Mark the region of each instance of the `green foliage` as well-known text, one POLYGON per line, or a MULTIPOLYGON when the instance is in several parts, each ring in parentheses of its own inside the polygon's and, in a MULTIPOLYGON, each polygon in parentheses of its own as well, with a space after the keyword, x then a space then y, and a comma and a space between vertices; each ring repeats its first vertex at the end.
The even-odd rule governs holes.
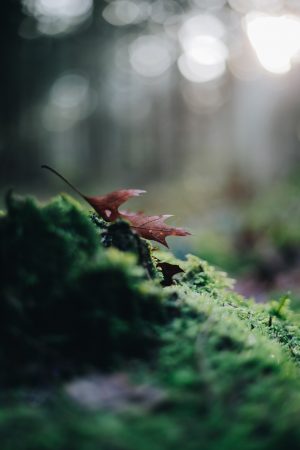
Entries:
POLYGON ((259 198, 257 198, 253 204, 245 213, 244 221, 251 230, 261 233, 266 233, 268 237, 275 244, 279 246, 291 243, 295 245, 300 243, 300 230, 299 226, 300 214, 299 200, 300 188, 299 177, 285 183, 281 183, 274 187, 259 198))
POLYGON ((7 199, 7 215, 3 216, 0 222, 1 248, 0 252, 1 272, 1 289, 6 285, 13 290, 12 296, 24 295, 34 295, 39 288, 42 294, 51 297, 56 294, 68 277, 76 270, 78 265, 83 264, 95 254, 97 246, 97 236, 85 215, 81 213, 78 204, 66 196, 58 197, 44 207, 40 207, 32 198, 19 199, 9 195, 7 199))
POLYGON ((205 291, 212 294, 221 289, 229 288, 233 288, 233 280, 229 279, 225 273, 217 270, 213 267, 209 265, 206 261, 200 259, 192 255, 187 256, 186 272, 183 281, 195 291, 197 292, 201 292, 205 291))
POLYGON ((72 373, 90 367, 110 367, 123 356, 137 356, 145 353, 144 346, 157 339, 153 324, 162 320, 161 303, 161 292, 151 285, 151 289, 142 288, 145 283, 145 272, 136 265, 136 258, 132 254, 125 255, 117 251, 106 252, 99 245, 96 229, 77 204, 65 196, 56 198, 46 206, 40 206, 32 199, 18 199, 10 195, 7 204, 7 214, 0 219, 0 263, 2 270, 0 276, 0 363, 2 368, 0 382, 11 383, 29 380, 42 380, 72 373))
POLYGON ((82 410, 59 389, 47 388, 6 392, 1 396, 0 423, 1 450, 11 450, 173 450, 184 448, 188 450, 230 450, 237 447, 246 450, 275 450, 296 449, 300 447, 299 415, 300 411, 300 318, 289 306, 288 295, 267 304, 258 304, 235 293, 232 289, 233 281, 202 260, 190 255, 184 262, 167 253, 155 252, 160 260, 179 266, 184 270, 172 287, 163 288, 154 280, 148 280, 144 266, 136 263, 140 253, 133 236, 122 221, 109 226, 109 248, 100 245, 97 230, 77 205, 64 198, 59 198, 42 209, 31 200, 10 200, 7 215, 0 219, 1 253, 2 262, 8 260, 6 280, 3 276, 1 286, 0 345, 1 383, 19 371, 14 383, 24 384, 26 374, 35 365, 35 373, 42 369, 43 382, 49 382, 52 369, 78 374, 97 368, 104 370, 126 369, 133 382, 148 383, 159 386, 167 395, 167 402, 157 410, 137 409, 133 411, 112 412, 104 406, 97 411, 82 410), (47 278, 44 267, 35 260, 35 247, 40 258, 46 248, 48 266, 55 263, 58 267, 47 269, 59 272, 56 278, 47 278), (67 246, 62 261, 56 255, 67 246), (28 282, 28 273, 35 274, 35 282, 28 282), (23 241, 28 232, 31 237, 29 243, 23 241), (50 246, 47 239, 57 243, 50 246))
MULTIPOLYGON (((194 251, 210 263, 222 268, 235 275, 251 275, 273 283, 278 273, 286 273, 299 265, 300 245, 300 208, 299 203, 300 189, 299 176, 284 182, 280 181, 269 189, 255 197, 241 208, 232 210, 228 206, 227 214, 208 226, 200 235, 194 239, 194 251)), ((296 285, 295 286, 296 295, 300 296, 296 285)), ((283 293, 279 286, 276 291, 283 293)))
POLYGON ((277 317, 282 319, 286 318, 286 317, 288 310, 288 306, 290 302, 289 295, 287 294, 283 296, 277 301, 273 301, 269 302, 270 307, 269 309, 270 313, 270 317, 277 317))
POLYGON ((208 226, 206 230, 203 230, 200 236, 195 237, 194 241, 193 251, 202 256, 201 258, 213 265, 226 270, 230 273, 238 273, 240 270, 240 259, 233 241, 233 230, 218 230, 208 226))
MULTIPOLYGON (((167 289, 178 315, 161 329, 161 344, 156 360, 150 367, 144 363, 139 370, 139 378, 157 383, 168 392, 168 406, 160 411, 113 414, 105 409, 93 413, 81 410, 59 396, 54 403, 49 401, 39 406, 16 406, 3 408, 0 418, 0 435, 3 448, 23 449, 87 450, 99 448, 125 450, 139 449, 144 450, 199 449, 210 450, 240 448, 252 450, 283 450, 287 448, 299 448, 300 438, 298 420, 300 409, 300 386, 298 369, 276 334, 272 335, 268 324, 269 306, 252 304, 223 287, 216 288, 212 296, 207 292, 210 282, 216 287, 217 281, 211 278, 203 291, 197 293, 185 284, 167 289)), ((279 329, 285 321, 278 317, 274 319, 279 329)), ((191 268, 197 263, 194 259, 191 268)))
POLYGON ((152 247, 150 243, 144 239, 140 238, 132 229, 130 225, 126 220, 118 219, 114 223, 109 223, 100 218, 97 214, 93 213, 91 217, 92 222, 96 225, 100 233, 101 239, 101 243, 105 248, 114 247, 123 252, 129 252, 135 254, 139 265, 143 266, 150 278, 156 278, 158 275, 152 255, 152 247))

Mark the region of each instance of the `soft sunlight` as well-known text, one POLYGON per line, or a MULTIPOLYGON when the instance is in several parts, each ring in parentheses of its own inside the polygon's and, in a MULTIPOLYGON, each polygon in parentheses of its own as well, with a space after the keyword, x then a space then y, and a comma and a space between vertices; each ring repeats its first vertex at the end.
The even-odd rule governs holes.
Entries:
POLYGON ((249 39, 256 53, 258 59, 261 64, 266 70, 275 74, 283 74, 289 72, 292 66, 292 61, 299 52, 300 48, 300 22, 298 18, 292 15, 272 16, 255 12, 247 15, 245 19, 246 29, 249 39))
POLYGON ((178 66, 180 71, 184 77, 191 81, 198 82, 207 82, 216 79, 223 75, 226 69, 226 61, 228 53, 227 49, 223 42, 212 36, 196 36, 193 40, 189 40, 189 45, 185 47, 185 51, 178 60, 178 66))
POLYGON ((183 50, 183 54, 178 58, 178 66, 181 73, 188 80, 194 82, 206 82, 217 79, 224 74, 226 70, 226 62, 228 54, 227 48, 221 39, 225 33, 225 29, 223 24, 219 19, 212 15, 207 14, 203 14, 188 18, 184 22, 179 31, 178 36, 181 46, 183 50))
POLYGON ((58 35, 70 31, 75 27, 85 22, 92 12, 93 6, 93 0, 22 0, 25 9, 28 13, 36 18, 37 22, 37 28, 40 33, 48 35, 58 35))

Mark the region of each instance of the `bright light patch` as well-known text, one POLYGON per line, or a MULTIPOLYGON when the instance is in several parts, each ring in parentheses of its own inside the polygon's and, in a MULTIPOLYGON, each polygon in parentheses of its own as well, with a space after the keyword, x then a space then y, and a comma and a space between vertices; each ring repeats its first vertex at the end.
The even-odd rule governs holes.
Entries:
POLYGON ((182 54, 178 60, 178 66, 180 71, 184 77, 190 81, 195 82, 202 83, 211 81, 220 78, 224 73, 226 69, 226 66, 224 62, 212 65, 208 65, 202 64, 194 60, 191 56, 187 54, 182 54))
POLYGON ((268 71, 275 74, 283 74, 289 72, 292 66, 292 60, 300 52, 300 20, 295 16, 289 15, 275 16, 271 16, 260 13, 252 13, 247 15, 245 19, 246 29, 250 42, 256 53, 258 59, 262 66, 268 71))
POLYGON ((226 69, 226 61, 228 54, 228 50, 222 41, 211 36, 204 36, 196 36, 194 39, 189 41, 189 46, 186 46, 185 51, 178 60, 178 66, 180 71, 184 77, 193 82, 206 82, 214 80, 222 76, 226 69))
POLYGON ((81 16, 87 12, 91 8, 92 4, 92 0, 35 0, 35 2, 29 2, 33 4, 37 13, 43 15, 56 18, 61 17, 72 18, 76 17, 81 16))
POLYGON ((221 40, 225 33, 225 28, 222 22, 214 16, 209 14, 201 14, 187 19, 180 28, 178 35, 179 40, 183 49, 183 53, 178 60, 178 66, 182 75, 190 81, 202 83, 214 80, 222 76, 226 70, 226 62, 228 55, 228 51, 226 46, 221 40))
POLYGON ((225 28, 222 22, 214 16, 209 14, 202 14, 195 16, 191 17, 186 20, 181 27, 178 34, 179 40, 182 46, 185 50, 189 48, 194 39, 200 36, 206 35, 207 36, 211 36, 219 39, 223 37, 225 33, 225 28))
POLYGON ((129 47, 130 62, 134 70, 139 74, 146 77, 157 77, 161 75, 169 68, 172 63, 171 49, 166 40, 154 35, 146 35, 138 37, 129 47))
POLYGON ((187 54, 191 57, 197 62, 204 65, 214 65, 224 61, 228 57, 228 52, 226 46, 219 40, 211 36, 204 35, 196 37, 193 41, 191 41, 189 46, 186 50, 187 54))
POLYGON ((23 0, 23 3, 28 13, 34 16, 38 22, 38 30, 45 34, 54 35, 69 31, 76 26, 85 21, 92 11, 93 4, 93 0, 23 0))

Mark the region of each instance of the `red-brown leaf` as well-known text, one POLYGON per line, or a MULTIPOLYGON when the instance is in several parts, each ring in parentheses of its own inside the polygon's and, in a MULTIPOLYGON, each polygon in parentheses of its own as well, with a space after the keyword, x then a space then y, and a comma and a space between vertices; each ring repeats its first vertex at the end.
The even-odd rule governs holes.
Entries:
POLYGON ((111 222, 117 219, 120 215, 118 210, 119 206, 126 202, 129 198, 134 197, 146 192, 143 190, 131 189, 114 191, 103 196, 86 196, 81 192, 74 186, 63 176, 58 172, 49 166, 45 165, 40 167, 47 169, 53 173, 61 179, 72 189, 79 195, 88 202, 97 213, 105 220, 111 222))
POLYGON ((92 197, 88 196, 83 196, 85 199, 104 220, 111 222, 115 220, 120 217, 120 213, 118 210, 119 206, 126 202, 129 198, 134 197, 146 192, 145 190, 130 189, 126 190, 117 190, 103 196, 92 197))
POLYGON ((186 236, 191 234, 182 228, 173 227, 169 226, 164 223, 167 218, 172 217, 171 215, 166 215, 146 216, 142 213, 131 213, 126 211, 120 212, 118 208, 130 198, 133 197, 138 196, 146 191, 136 189, 118 190, 102 196, 87 196, 82 193, 75 187, 63 176, 55 170, 47 165, 43 165, 42 167, 50 171, 60 178, 79 195, 88 202, 99 215, 105 220, 111 222, 115 221, 119 217, 124 218, 130 222, 131 226, 141 237, 159 242, 167 247, 166 237, 171 236, 186 236))
POLYGON ((166 215, 146 216, 141 213, 137 213, 137 214, 125 212, 121 212, 121 217, 122 217, 130 222, 131 226, 141 237, 158 242, 167 247, 166 237, 171 236, 186 236, 191 234, 182 228, 172 227, 163 222, 168 218, 173 216, 171 215, 166 215))

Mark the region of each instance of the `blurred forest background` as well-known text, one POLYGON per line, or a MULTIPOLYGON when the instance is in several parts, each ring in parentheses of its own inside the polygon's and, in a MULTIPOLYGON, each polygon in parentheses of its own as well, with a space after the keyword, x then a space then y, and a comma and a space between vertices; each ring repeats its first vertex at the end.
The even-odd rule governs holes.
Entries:
POLYGON ((146 189, 150 192, 135 203, 149 212, 176 214, 175 225, 190 227, 193 236, 173 245, 179 255, 191 250, 239 277, 238 289, 260 299, 267 292, 285 291, 288 287, 300 292, 300 214, 298 177, 300 158, 300 0, 51 0, 10 0, 1 6, 1 58, 0 187, 2 204, 5 191, 12 185, 18 193, 32 193, 43 199, 69 188, 40 168, 41 163, 52 165, 88 194, 100 194, 123 187, 146 189))

